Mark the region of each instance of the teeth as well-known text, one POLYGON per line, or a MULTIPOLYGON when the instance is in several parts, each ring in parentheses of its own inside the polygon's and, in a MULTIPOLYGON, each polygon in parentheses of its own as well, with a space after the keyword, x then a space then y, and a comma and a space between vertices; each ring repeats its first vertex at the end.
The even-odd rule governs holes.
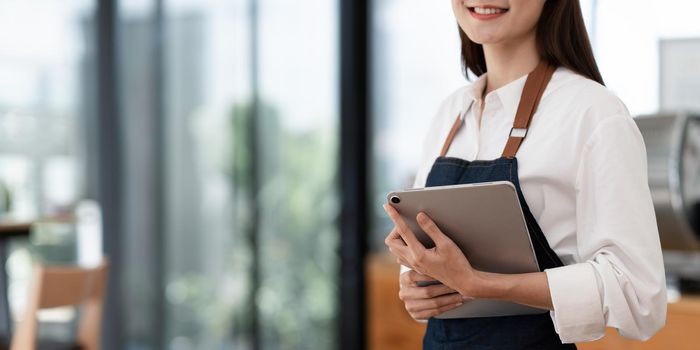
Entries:
POLYGON ((501 13, 505 12, 505 9, 495 8, 490 8, 474 7, 474 12, 476 12, 478 14, 488 15, 493 14, 501 13))

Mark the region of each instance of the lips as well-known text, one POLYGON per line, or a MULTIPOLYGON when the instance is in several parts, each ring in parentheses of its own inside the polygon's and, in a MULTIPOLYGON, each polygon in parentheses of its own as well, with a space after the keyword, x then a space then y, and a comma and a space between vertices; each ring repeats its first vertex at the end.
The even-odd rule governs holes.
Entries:
POLYGON ((469 6, 465 0, 464 5, 469 11, 472 16, 478 19, 483 20, 493 19, 499 17, 510 10, 508 8, 504 8, 491 5, 487 5, 469 6))
POLYGON ((507 9, 491 7, 473 7, 469 10, 478 14, 487 15, 503 13, 507 11, 507 9))

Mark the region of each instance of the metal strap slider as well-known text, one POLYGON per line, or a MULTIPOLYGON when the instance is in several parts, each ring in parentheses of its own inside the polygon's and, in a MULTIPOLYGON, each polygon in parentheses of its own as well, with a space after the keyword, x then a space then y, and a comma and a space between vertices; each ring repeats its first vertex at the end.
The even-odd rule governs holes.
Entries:
POLYGON ((526 128, 516 128, 512 127, 509 136, 512 137, 523 138, 527 135, 528 129, 526 128))

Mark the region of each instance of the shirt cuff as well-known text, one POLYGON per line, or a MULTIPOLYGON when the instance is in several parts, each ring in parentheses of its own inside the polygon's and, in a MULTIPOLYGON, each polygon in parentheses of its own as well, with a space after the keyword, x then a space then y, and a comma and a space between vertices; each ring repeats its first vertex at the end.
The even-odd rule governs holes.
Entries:
POLYGON ((555 329, 563 343, 572 343, 586 341, 591 341, 601 338, 605 332, 605 322, 596 273, 593 267, 587 263, 579 263, 546 270, 547 277, 554 310, 550 312, 555 329))

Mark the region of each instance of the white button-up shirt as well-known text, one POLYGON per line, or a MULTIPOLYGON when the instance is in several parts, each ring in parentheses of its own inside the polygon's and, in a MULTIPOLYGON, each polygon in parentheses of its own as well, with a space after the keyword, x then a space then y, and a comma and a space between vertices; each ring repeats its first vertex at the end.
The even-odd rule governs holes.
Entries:
MULTIPOLYGON (((642 136, 624 104, 606 88, 561 66, 555 72, 543 95, 526 137, 517 153, 520 183, 525 199, 553 249, 566 266, 546 270, 554 310, 550 314, 561 341, 568 343, 594 340, 604 336, 605 326, 617 328, 624 337, 646 340, 665 324, 667 299, 663 262, 654 210, 648 185, 646 152, 642 136)), ((465 123, 455 137, 447 156, 471 160, 490 160, 500 157, 510 132, 526 77, 522 77, 482 97, 486 74, 473 83, 457 90, 441 104, 424 141, 421 164, 413 187, 424 187, 429 172, 456 117, 461 113, 465 123), (472 101, 474 106, 464 113, 472 101)))

